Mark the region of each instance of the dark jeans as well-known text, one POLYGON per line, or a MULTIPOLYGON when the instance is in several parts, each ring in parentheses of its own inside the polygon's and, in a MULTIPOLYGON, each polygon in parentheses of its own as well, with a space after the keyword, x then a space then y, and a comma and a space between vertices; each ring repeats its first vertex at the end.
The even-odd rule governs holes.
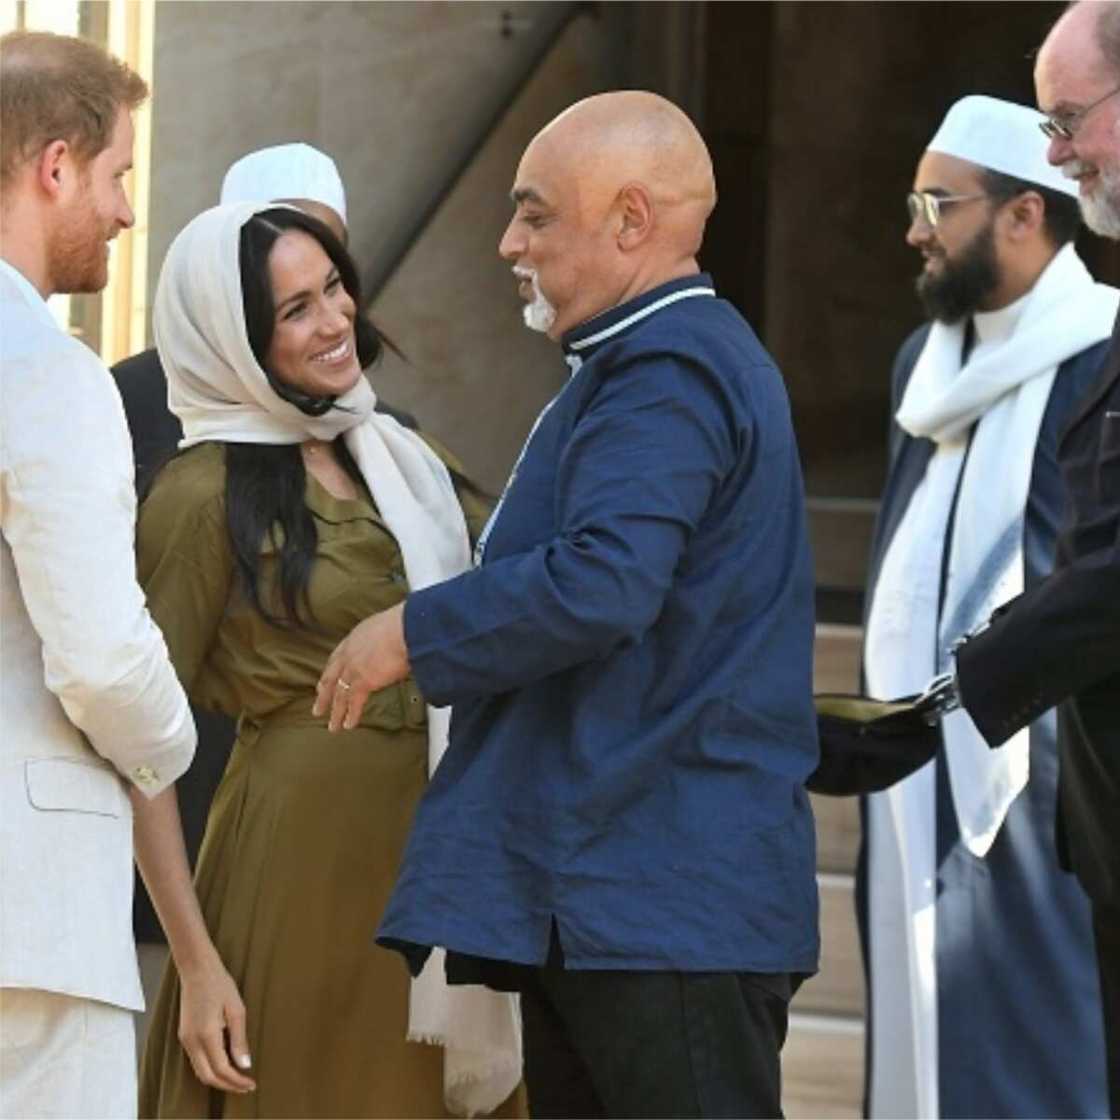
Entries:
POLYGON ((1093 904, 1093 922, 1104 1020, 1110 1106, 1110 1116, 1120 1118, 1120 907, 1093 904))
POLYGON ((533 1119, 615 1117, 781 1117, 780 1051, 786 1037, 791 978, 784 974, 593 971, 566 971, 555 952, 545 967, 531 970, 521 989, 526 1085, 533 1119))

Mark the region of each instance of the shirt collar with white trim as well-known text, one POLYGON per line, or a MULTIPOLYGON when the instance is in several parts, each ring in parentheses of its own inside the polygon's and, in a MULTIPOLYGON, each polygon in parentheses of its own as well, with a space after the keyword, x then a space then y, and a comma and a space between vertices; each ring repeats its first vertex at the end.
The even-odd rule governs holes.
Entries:
POLYGON ((620 335, 648 317, 681 300, 694 297, 714 297, 716 293, 710 274, 702 273, 670 281, 594 316, 565 333, 560 341, 570 365, 572 356, 586 361, 597 346, 620 335))

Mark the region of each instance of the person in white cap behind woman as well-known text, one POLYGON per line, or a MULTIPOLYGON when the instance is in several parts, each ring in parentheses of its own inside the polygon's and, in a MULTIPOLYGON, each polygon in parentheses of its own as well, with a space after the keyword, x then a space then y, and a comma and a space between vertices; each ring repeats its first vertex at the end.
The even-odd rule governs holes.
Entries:
POLYGON ((255 203, 271 201, 291 203, 325 223, 345 246, 347 242, 347 212, 345 190, 335 163, 329 156, 308 144, 299 142, 279 145, 250 152, 231 165, 224 178, 220 195, 220 203, 250 202, 255 203))
MULTIPOLYGON (((918 164, 909 203, 908 243, 925 258, 916 289, 932 321, 909 336, 894 361, 890 466, 872 553, 863 663, 867 692, 883 699, 918 693, 951 663, 951 647, 999 606, 1049 574, 1063 511, 1063 489, 1056 458, 1059 435, 1101 367, 1120 294, 1093 281, 1071 244, 1079 226, 1075 184, 1047 163, 1036 110, 988 97, 970 95, 953 105, 918 164)), ((1089 905, 1076 880, 1060 871, 1054 849, 1057 754, 1054 712, 1039 718, 999 752, 990 750, 966 713, 957 710, 943 719, 943 746, 932 763, 864 805, 864 849, 858 884, 869 989, 869 1116, 1097 1116, 1107 1111, 1104 1053, 1089 905)))

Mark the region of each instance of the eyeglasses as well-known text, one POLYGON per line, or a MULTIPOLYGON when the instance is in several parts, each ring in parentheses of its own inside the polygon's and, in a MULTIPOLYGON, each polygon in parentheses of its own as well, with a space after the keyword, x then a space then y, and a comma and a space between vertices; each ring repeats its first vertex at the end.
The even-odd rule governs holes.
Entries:
POLYGON ((907 195, 907 207, 911 223, 921 220, 932 229, 937 227, 942 215, 942 208, 952 204, 980 199, 989 197, 983 193, 960 195, 940 195, 928 192, 912 192, 907 195))
POLYGON ((1039 122, 1039 128, 1047 139, 1057 139, 1072 140, 1076 132, 1090 111, 1120 91, 1120 87, 1117 87, 1078 111, 1061 115, 1049 114, 1046 120, 1039 122))

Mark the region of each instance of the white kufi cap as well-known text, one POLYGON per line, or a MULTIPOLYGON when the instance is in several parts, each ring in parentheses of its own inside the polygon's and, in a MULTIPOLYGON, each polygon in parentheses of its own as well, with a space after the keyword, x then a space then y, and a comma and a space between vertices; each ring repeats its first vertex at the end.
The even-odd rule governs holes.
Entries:
POLYGON ((347 218, 345 192, 335 163, 329 156, 305 143, 291 143, 258 150, 245 155, 228 169, 222 185, 220 199, 221 204, 244 202, 259 203, 280 200, 304 199, 323 204, 336 212, 345 226, 347 218))
POLYGON ((984 95, 971 95, 958 100, 950 109, 927 149, 959 158, 1003 174, 1073 196, 1078 195, 1078 184, 1046 161, 1047 142, 1038 127, 1047 118, 1032 108, 984 95))

